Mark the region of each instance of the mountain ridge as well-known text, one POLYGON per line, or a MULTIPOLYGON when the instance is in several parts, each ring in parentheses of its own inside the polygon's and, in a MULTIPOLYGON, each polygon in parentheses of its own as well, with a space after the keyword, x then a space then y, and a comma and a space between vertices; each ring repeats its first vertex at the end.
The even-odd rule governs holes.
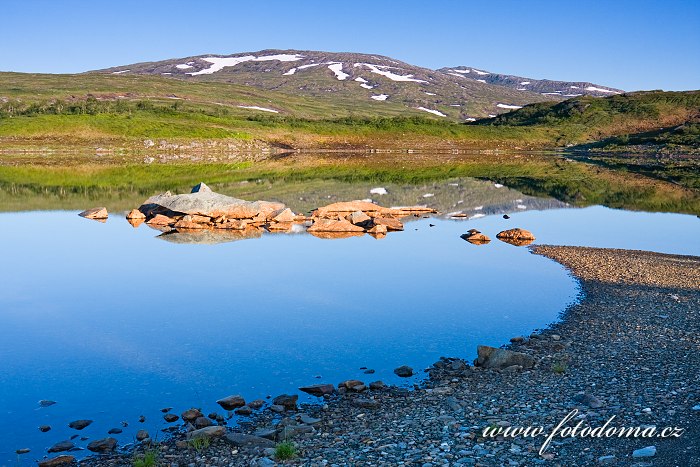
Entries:
MULTIPOLYGON (((208 54, 123 65, 86 72, 91 73, 137 75, 154 75, 191 81, 233 83, 308 97, 327 97, 335 95, 359 100, 388 101, 398 102, 406 107, 438 117, 467 121, 494 116, 532 103, 563 100, 567 96, 551 91, 552 87, 574 83, 546 80, 530 80, 539 82, 558 83, 547 86, 541 84, 530 89, 518 89, 511 84, 521 77, 491 73, 478 70, 479 78, 473 79, 458 74, 457 69, 465 70, 469 67, 442 68, 438 70, 417 66, 379 54, 364 54, 352 52, 330 52, 288 49, 266 49, 261 51, 230 54, 208 54)), ((617 89, 582 81, 577 83, 612 93, 621 93, 617 89)), ((583 89, 581 94, 600 95, 599 91, 583 89)))

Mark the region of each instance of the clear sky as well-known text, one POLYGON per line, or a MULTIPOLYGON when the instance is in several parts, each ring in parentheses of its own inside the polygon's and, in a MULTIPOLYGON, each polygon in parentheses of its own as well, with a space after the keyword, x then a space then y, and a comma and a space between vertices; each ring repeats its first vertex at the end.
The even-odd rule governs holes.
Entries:
POLYGON ((68 73, 148 61, 211 53, 228 54, 269 48, 364 52, 390 56, 413 64, 433 68, 462 65, 526 77, 589 81, 626 90, 651 89, 681 90, 700 89, 700 0, 525 1, 479 0, 315 1, 287 0, 227 1, 201 0, 0 0, 0 71, 68 73))

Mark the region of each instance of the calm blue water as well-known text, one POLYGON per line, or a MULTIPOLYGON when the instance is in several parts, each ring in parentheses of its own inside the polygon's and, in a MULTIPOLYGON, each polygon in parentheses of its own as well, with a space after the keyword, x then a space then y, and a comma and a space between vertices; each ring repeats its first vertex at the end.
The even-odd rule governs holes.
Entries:
POLYGON ((496 240, 485 246, 473 246, 458 237, 472 226, 493 237, 501 229, 517 226, 534 231, 539 243, 623 248, 700 255, 700 220, 693 216, 625 212, 595 207, 514 213, 509 222, 496 215, 469 221, 425 219, 407 224, 406 230, 377 241, 369 236, 339 240, 321 240, 308 235, 267 234, 258 239, 213 245, 173 244, 154 237, 159 233, 143 225, 135 230, 119 215, 113 215, 106 224, 82 219, 73 212, 0 213, 3 267, 0 271, 0 363, 0 411, 5 421, 0 443, 0 465, 16 465, 15 449, 29 447, 33 452, 21 457, 24 465, 42 457, 48 447, 77 433, 94 439, 106 436, 108 430, 127 420, 130 424, 118 438, 121 445, 131 442, 137 429, 146 428, 153 434, 164 425, 159 408, 173 406, 175 414, 194 405, 206 413, 219 409, 214 400, 232 393, 251 399, 295 391, 298 386, 354 378, 398 383, 391 370, 405 364, 422 370, 443 355, 474 358, 477 344, 502 345, 511 337, 550 324, 577 294, 576 284, 557 263, 496 240), (80 433, 67 428, 67 423, 81 417, 96 421, 80 433), (57 400, 56 406, 38 409, 39 399, 57 400), (54 427, 48 434, 37 431, 42 423, 54 427), (375 375, 364 375, 361 366, 376 369, 375 375), (136 422, 143 413, 147 423, 136 422))

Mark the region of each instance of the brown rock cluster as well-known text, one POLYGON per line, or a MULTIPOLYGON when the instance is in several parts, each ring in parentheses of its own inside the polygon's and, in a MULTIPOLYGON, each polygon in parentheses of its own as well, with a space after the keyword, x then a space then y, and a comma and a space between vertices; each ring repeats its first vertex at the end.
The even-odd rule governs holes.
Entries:
POLYGON ((345 238, 369 233, 379 239, 389 232, 403 230, 402 218, 437 212, 433 209, 417 206, 412 207, 386 208, 370 202, 360 201, 341 202, 318 208, 309 217, 295 213, 281 203, 261 201, 249 202, 212 192, 204 183, 200 183, 188 194, 174 195, 168 192, 153 196, 147 200, 137 209, 131 210, 126 217, 135 228, 143 222, 151 227, 170 234, 174 233, 201 234, 210 237, 208 232, 225 231, 239 231, 241 238, 257 237, 256 232, 290 232, 296 224, 306 229, 309 233, 320 238, 345 238))

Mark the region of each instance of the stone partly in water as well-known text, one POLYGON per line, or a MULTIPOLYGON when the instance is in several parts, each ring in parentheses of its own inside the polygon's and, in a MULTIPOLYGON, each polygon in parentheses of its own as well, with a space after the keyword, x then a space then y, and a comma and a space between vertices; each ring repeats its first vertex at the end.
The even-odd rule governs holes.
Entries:
POLYGON ((93 452, 100 453, 106 453, 114 451, 117 445, 117 441, 115 438, 107 437, 107 438, 96 440, 91 442, 87 445, 87 449, 93 452))
POLYGON ((52 453, 59 452, 68 451, 74 448, 75 446, 73 442, 69 441, 65 440, 67 441, 62 441, 55 444, 49 448, 47 452, 52 453))
POLYGON ((535 240, 535 236, 530 232, 526 230, 517 228, 502 231, 497 234, 497 238, 502 241, 516 246, 522 246, 531 244, 535 240))
POLYGON ((166 422, 171 423, 172 423, 178 420, 179 418, 180 417, 176 415, 171 413, 168 413, 163 416, 163 417, 166 422))
POLYGON ((113 428, 108 431, 108 434, 119 434, 123 432, 124 431, 120 428, 113 428))
POLYGON ((246 403, 243 397, 239 395, 233 395, 226 397, 216 401, 224 410, 233 410, 240 407, 244 406, 246 403))
POLYGON ((141 429, 143 430, 139 430, 136 434, 136 440, 140 442, 150 437, 148 431, 141 429))
POLYGON ((186 422, 193 422, 198 418, 203 416, 203 415, 200 410, 199 410, 195 408, 192 408, 185 411, 181 414, 181 418, 186 422))
POLYGON ((56 402, 52 400, 39 400, 39 402, 38 403, 40 407, 48 407, 56 404, 56 402))
POLYGON ((411 367, 404 365, 394 369, 394 373, 398 376, 401 377, 409 377, 413 376, 413 370, 411 367))
POLYGON ((136 209, 132 209, 126 216, 127 219, 145 219, 146 215, 141 212, 140 210, 136 209))
POLYGON ((278 396, 273 399, 273 404, 281 406, 286 410, 296 410, 297 408, 298 395, 290 395, 285 394, 278 396))
POLYGON ((535 358, 527 354, 486 346, 478 346, 477 351, 478 357, 475 362, 475 366, 479 366, 484 368, 501 370, 510 367, 521 367, 524 369, 529 369, 534 367, 536 363, 535 358))
POLYGON ((79 213, 79 216, 90 219, 103 220, 108 218, 108 213, 106 207, 98 207, 83 211, 83 212, 79 213))
POLYGON ((381 225, 386 227, 388 231, 400 231, 404 230, 404 226, 399 220, 392 217, 375 217, 373 220, 374 225, 381 225))
POLYGON ((308 232, 353 232, 362 233, 365 231, 362 227, 355 225, 344 219, 335 220, 331 219, 318 219, 312 226, 307 229, 308 232))
POLYGON ((76 420, 69 423, 68 427, 78 430, 82 430, 94 422, 91 420, 86 420, 82 419, 80 420, 76 420))
POLYGON ((190 439, 206 438, 210 439, 223 437, 226 433, 226 428, 223 426, 211 426, 192 431, 187 434, 187 438, 190 439))
POLYGON ((41 425, 38 427, 39 431, 40 431, 44 433, 49 431, 51 430, 51 426, 47 425, 41 425))
POLYGON ((18 449, 14 452, 19 455, 26 454, 30 452, 31 452, 29 448, 21 448, 23 449, 18 449))
POLYGON ((330 395, 335 393, 335 387, 331 384, 317 384, 315 385, 305 386, 298 388, 303 392, 310 394, 317 397, 321 397, 325 395, 330 395))
POLYGON ((74 464, 76 457, 68 455, 62 455, 49 459, 43 460, 38 463, 38 467, 55 467, 74 464))
POLYGON ((467 233, 459 236, 464 240, 470 243, 478 245, 482 245, 490 242, 491 240, 489 237, 479 232, 475 232, 473 233, 467 233))

